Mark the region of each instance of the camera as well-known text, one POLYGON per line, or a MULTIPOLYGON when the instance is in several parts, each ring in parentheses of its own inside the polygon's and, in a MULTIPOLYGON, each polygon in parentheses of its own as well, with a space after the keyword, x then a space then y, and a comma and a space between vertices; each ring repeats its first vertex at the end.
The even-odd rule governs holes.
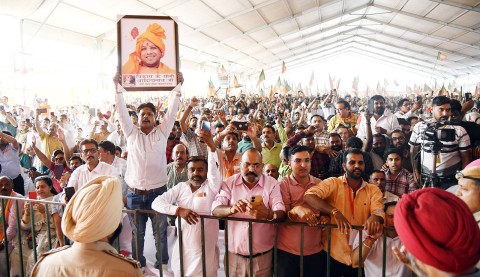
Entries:
POLYGON ((440 122, 435 124, 428 126, 424 133, 424 139, 426 139, 432 141, 443 141, 448 142, 455 141, 456 135, 455 129, 445 129, 446 124, 440 122))

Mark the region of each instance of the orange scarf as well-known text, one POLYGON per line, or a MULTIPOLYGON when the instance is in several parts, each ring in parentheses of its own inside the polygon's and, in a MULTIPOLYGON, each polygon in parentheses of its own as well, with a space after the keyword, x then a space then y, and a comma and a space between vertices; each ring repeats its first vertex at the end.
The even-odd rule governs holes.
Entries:
MULTIPOLYGON (((5 235, 4 232, 4 228, 5 230, 8 226, 8 219, 10 204, 11 199, 8 199, 7 204, 6 202, 5 210, 3 214, 3 218, 4 216, 6 226, 5 227, 1 226, 0 229, 0 241, 3 241, 5 235)), ((3 225, 3 221, 4 220, 0 221, 0 225, 3 225)), ((13 189, 10 195, 11 197, 13 194, 13 189)))

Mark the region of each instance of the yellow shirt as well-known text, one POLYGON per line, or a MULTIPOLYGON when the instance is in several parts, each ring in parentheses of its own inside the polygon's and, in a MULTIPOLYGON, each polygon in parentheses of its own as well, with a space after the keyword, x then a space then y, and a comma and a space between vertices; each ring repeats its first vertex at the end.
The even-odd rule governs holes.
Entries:
POLYGON ((59 139, 56 137, 52 136, 45 132, 43 132, 41 136, 40 134, 41 148, 42 152, 45 154, 47 158, 50 158, 55 150, 62 150, 63 146, 59 139))
POLYGON ((328 127, 328 132, 331 132, 336 129, 339 125, 343 125, 350 129, 355 130, 353 129, 356 125, 358 120, 358 115, 350 112, 350 116, 346 118, 343 118, 339 115, 338 114, 333 117, 329 120, 328 127))
MULTIPOLYGON (((339 210, 352 225, 363 225, 370 215, 377 215, 384 218, 384 213, 382 201, 383 196, 380 190, 377 186, 363 182, 362 186, 357 191, 355 197, 352 190, 348 185, 345 176, 329 178, 319 183, 315 186, 306 191, 305 195, 314 195, 325 200, 329 204, 339 210)), ((331 234, 331 249, 330 253, 331 257, 340 262, 347 265, 352 265, 351 257, 352 249, 349 243, 349 234, 340 234, 337 228, 333 228, 331 234)), ((327 242, 326 232, 323 232, 323 242, 326 250, 327 242)), ((331 219, 331 224, 336 224, 335 219, 331 219)))

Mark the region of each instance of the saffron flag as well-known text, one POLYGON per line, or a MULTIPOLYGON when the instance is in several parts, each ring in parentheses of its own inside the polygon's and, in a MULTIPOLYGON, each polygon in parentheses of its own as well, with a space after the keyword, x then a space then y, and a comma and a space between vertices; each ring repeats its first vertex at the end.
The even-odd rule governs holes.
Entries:
POLYGON ((258 78, 257 84, 256 87, 258 88, 261 83, 265 80, 265 74, 263 68, 258 78))
POLYGON ((475 90, 473 95, 475 96, 473 97, 478 97, 480 84, 479 82, 478 84, 476 84, 475 90))
POLYGON ((216 91, 213 83, 211 79, 208 82, 209 94, 210 98, 212 96, 216 96, 216 91))
POLYGON ((444 54, 439 51, 437 55, 437 60, 441 61, 445 61, 443 60, 447 59, 447 55, 444 54))
POLYGON ((220 72, 223 77, 227 77, 227 75, 228 77, 227 72, 223 65, 221 65, 221 67, 220 72))
POLYGON ((235 73, 234 75, 234 82, 233 86, 236 88, 242 87, 241 83, 240 85, 237 79, 235 73))
POLYGON ((312 71, 311 77, 309 82, 309 86, 312 86, 314 81, 314 71, 312 71))
POLYGON ((281 70, 282 74, 286 72, 287 69, 284 61, 283 60, 282 67, 282 72, 281 70))

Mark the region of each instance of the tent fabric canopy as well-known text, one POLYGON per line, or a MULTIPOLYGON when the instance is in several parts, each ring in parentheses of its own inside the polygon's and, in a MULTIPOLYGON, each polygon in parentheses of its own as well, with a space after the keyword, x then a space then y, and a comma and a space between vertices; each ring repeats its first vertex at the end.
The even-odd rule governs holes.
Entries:
POLYGON ((14 0, 4 0, 0 12, 22 18, 25 25, 35 26, 31 31, 31 39, 43 28, 52 28, 99 40, 107 46, 106 52, 113 53, 116 46, 116 24, 118 15, 165 15, 174 17, 179 25, 180 58, 183 64, 206 66, 216 64, 226 64, 235 65, 235 71, 240 74, 257 76, 262 69, 271 73, 280 73, 284 61, 289 68, 298 68, 344 52, 350 52, 376 58, 405 68, 431 72, 432 66, 436 63, 435 74, 447 78, 455 78, 471 74, 480 75, 480 0, 474 0, 242 0, 161 0, 63 0, 59 1, 47 0, 20 1, 14 0), (437 60, 438 54, 443 54, 444 61, 437 60))

